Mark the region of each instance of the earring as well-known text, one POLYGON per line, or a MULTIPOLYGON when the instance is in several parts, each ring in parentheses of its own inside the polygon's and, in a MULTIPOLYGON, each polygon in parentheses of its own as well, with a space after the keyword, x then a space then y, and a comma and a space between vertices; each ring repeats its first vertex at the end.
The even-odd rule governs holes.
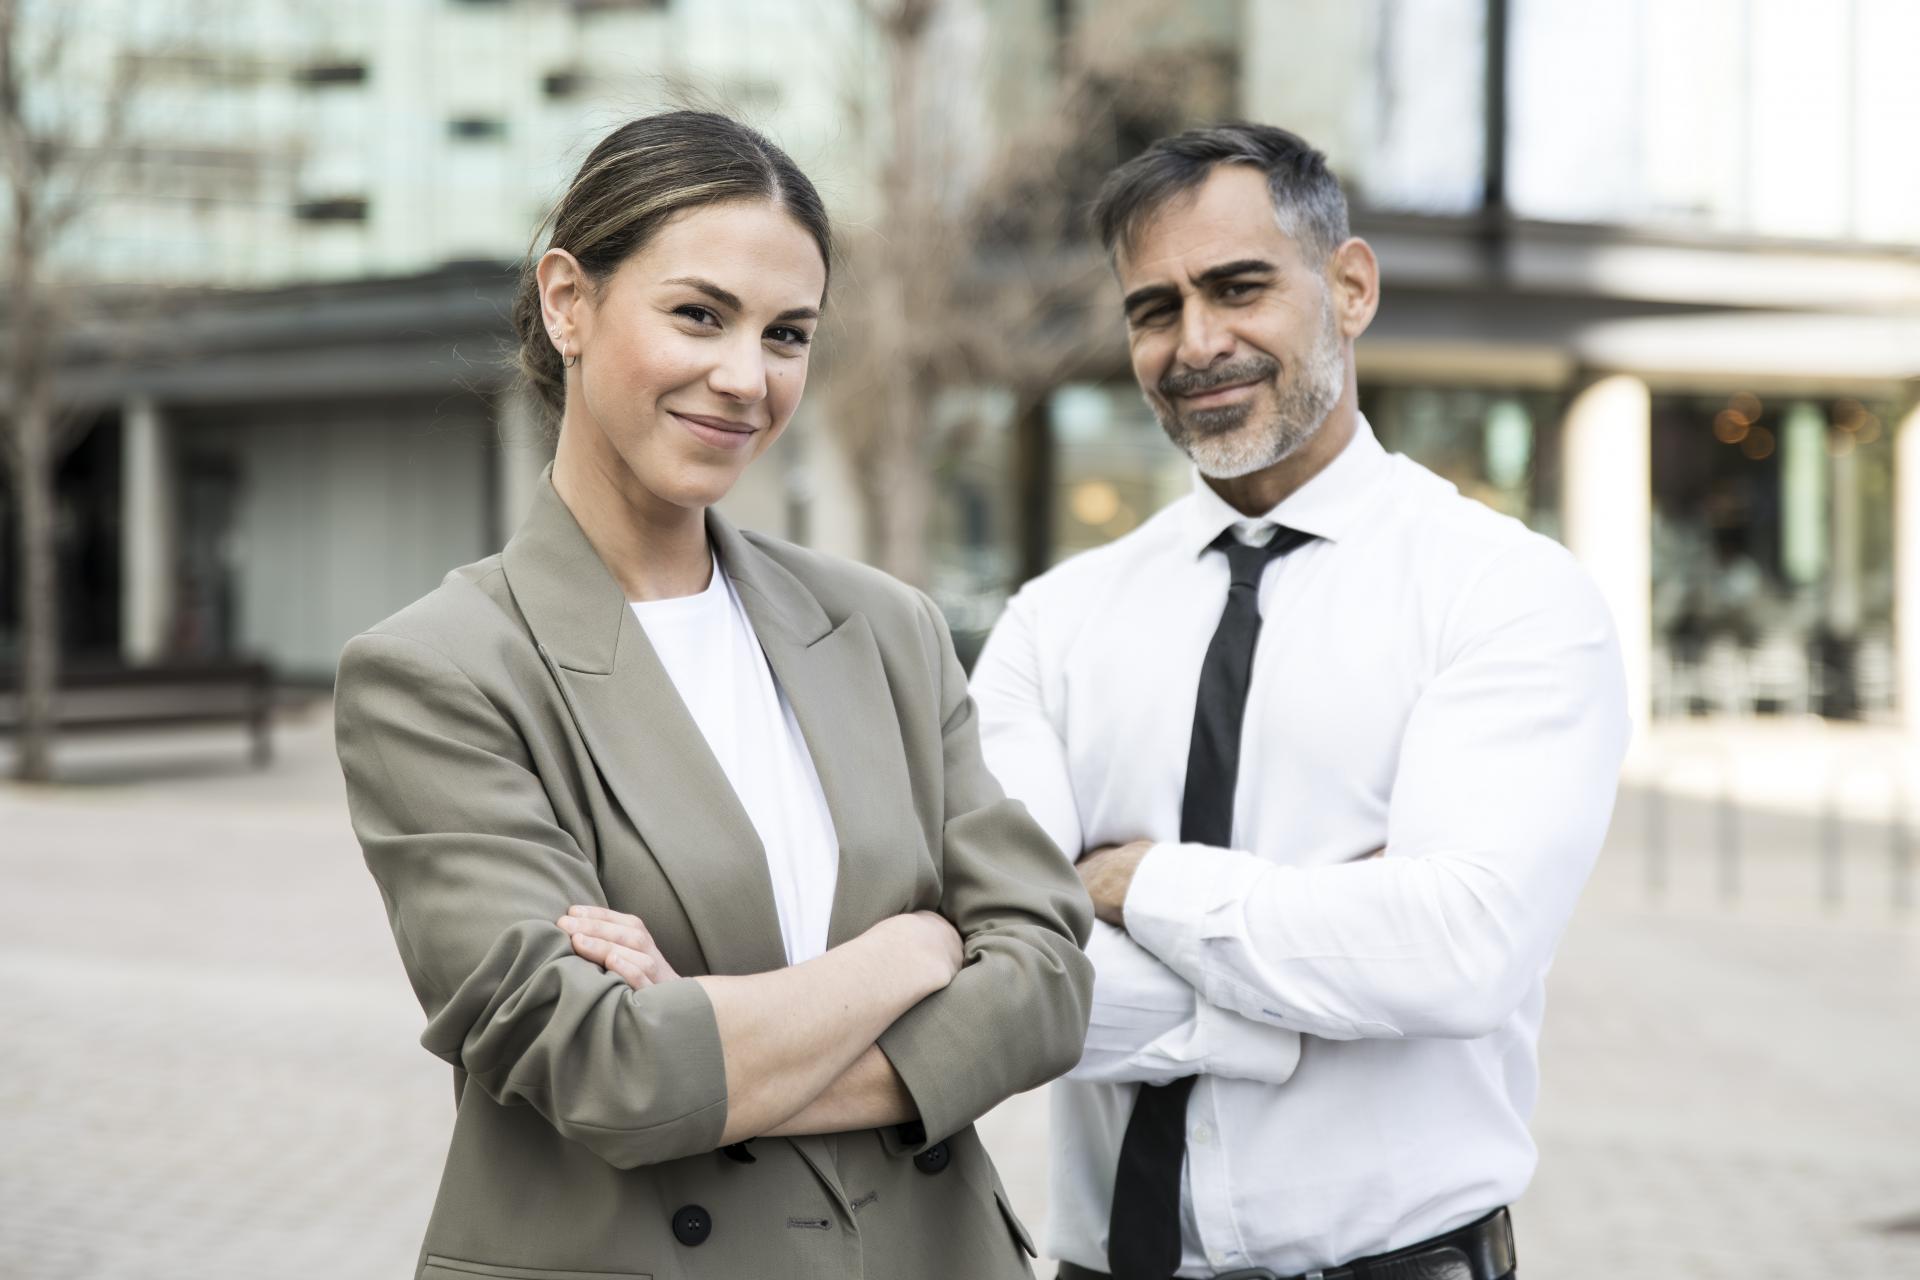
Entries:
POLYGON ((569 369, 577 366, 580 361, 580 355, 576 353, 569 358, 563 354, 563 367, 569 369))

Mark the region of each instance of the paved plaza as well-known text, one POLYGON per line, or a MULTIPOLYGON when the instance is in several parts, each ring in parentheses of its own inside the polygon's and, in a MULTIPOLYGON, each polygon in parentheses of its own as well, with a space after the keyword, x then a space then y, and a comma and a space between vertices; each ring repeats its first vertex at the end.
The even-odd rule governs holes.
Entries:
MULTIPOLYGON (((409 1275, 452 1122, 449 1071, 416 1045, 421 1019, 395 957, 378 896, 347 829, 324 703, 286 719, 275 766, 250 773, 239 736, 214 733, 77 745, 62 756, 67 785, 45 790, 0 786, 0 1276, 12 1280, 374 1279, 409 1275)), ((1891 904, 1900 850, 1876 816, 1870 776, 1846 800, 1853 824, 1824 825, 1816 792, 1775 813, 1744 790, 1723 810, 1718 757, 1691 741, 1664 758, 1640 757, 1632 778, 1666 777, 1678 794, 1656 808, 1638 790, 1623 797, 1612 840, 1551 977, 1538 1181, 1516 1212, 1523 1273, 1531 1280, 1920 1275, 1920 930, 1891 904)), ((984 1126, 1020 1210, 1037 1232, 1045 1213, 1045 1105, 1035 1094, 1007 1103, 984 1126)), ((1769 749, 1789 764, 1801 749, 1784 737, 1769 749)))

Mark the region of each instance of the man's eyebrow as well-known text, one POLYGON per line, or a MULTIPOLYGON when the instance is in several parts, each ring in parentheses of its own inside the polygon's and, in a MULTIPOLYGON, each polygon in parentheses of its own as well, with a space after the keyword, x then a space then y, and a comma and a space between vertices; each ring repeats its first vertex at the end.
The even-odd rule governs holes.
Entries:
POLYGON ((1197 282, 1206 285, 1215 284, 1227 279, 1247 275, 1274 275, 1277 271, 1275 265, 1263 259, 1252 258, 1237 260, 1211 268, 1197 276, 1197 282))
MULTIPOLYGON (((1200 285, 1213 285, 1228 279, 1250 275, 1272 276, 1278 273, 1274 263, 1261 259, 1249 258, 1232 261, 1208 269, 1195 278, 1200 285)), ((1137 290, 1127 295, 1123 301, 1123 312, 1131 315, 1141 304, 1177 296, 1177 289, 1168 285, 1154 285, 1137 290)))
MULTIPOLYGON (((729 309, 736 311, 745 310, 744 305, 738 296, 711 281, 696 277, 677 277, 662 282, 669 285, 681 285, 693 288, 729 309)), ((820 315, 819 309, 812 307, 798 307, 783 311, 776 317, 776 321, 807 320, 817 320, 820 315)))

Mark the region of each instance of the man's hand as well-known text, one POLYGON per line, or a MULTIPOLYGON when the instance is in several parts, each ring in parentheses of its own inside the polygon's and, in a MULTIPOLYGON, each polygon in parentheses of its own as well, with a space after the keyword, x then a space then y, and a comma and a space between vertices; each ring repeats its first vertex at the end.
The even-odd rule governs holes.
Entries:
POLYGON ((1076 869, 1092 900, 1097 919, 1118 927, 1124 927, 1122 908, 1134 874, 1154 842, 1142 840, 1120 845, 1107 846, 1087 852, 1077 862, 1076 869))
POLYGON ((636 990, 673 980, 679 977, 660 952, 641 920, 637 916, 591 905, 575 905, 555 923, 570 936, 575 953, 614 973, 636 990))

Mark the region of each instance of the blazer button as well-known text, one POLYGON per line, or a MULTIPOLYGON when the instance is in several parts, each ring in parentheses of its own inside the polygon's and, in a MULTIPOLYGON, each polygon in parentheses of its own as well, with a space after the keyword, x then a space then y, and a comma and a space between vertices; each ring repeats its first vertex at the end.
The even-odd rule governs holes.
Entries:
POLYGON ((934 1144, 913 1158, 913 1163, 922 1173, 930 1175, 938 1174, 947 1168, 951 1159, 951 1153, 947 1143, 943 1141, 934 1144))
POLYGON ((676 1211, 672 1220, 672 1231, 676 1239, 682 1244, 689 1247, 698 1246, 708 1239, 712 1229, 712 1217, 706 1209, 697 1205, 687 1205, 676 1211))

